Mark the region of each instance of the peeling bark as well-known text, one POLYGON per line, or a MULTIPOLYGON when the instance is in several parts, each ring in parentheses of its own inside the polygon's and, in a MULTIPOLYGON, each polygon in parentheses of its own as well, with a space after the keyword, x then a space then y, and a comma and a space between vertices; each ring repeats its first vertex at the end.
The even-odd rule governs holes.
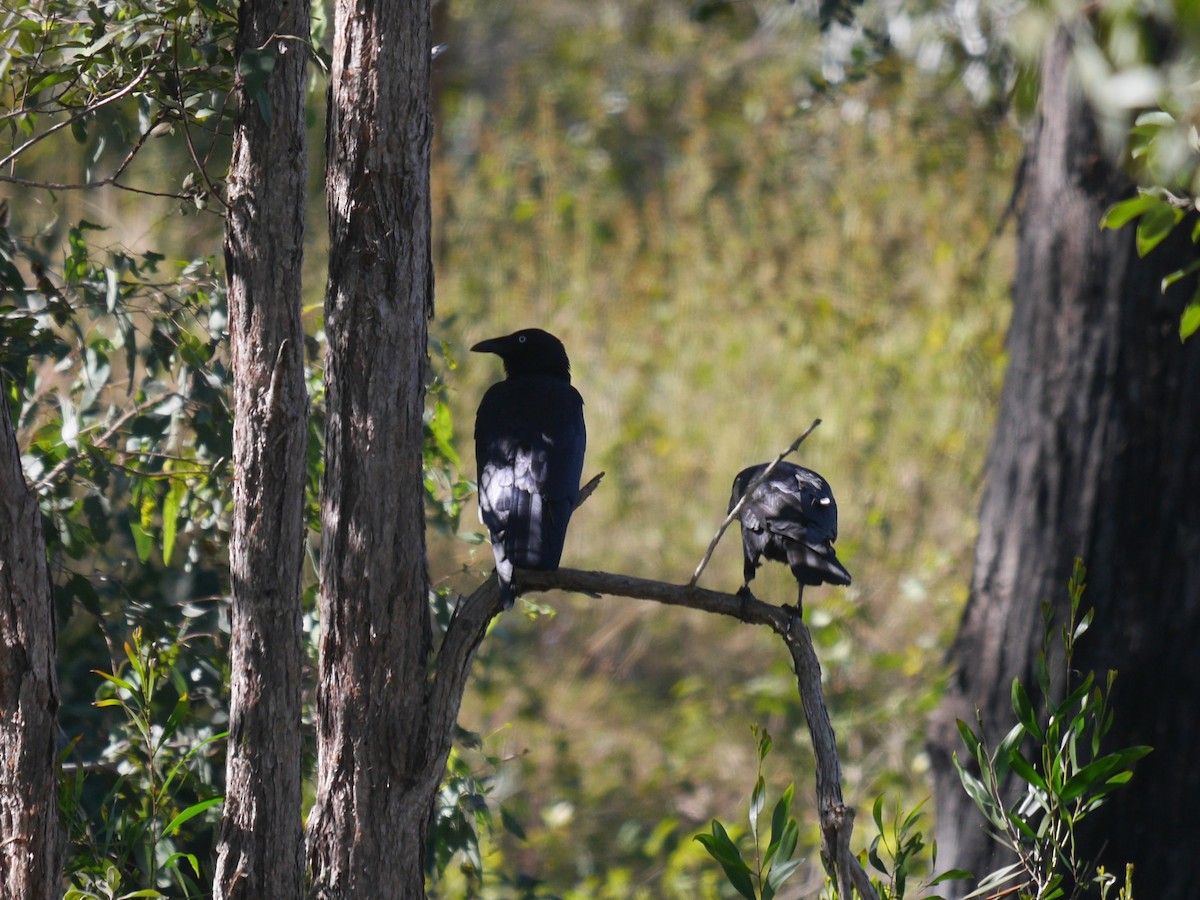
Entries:
POLYGON ((232 594, 231 629, 231 707, 224 806, 213 895, 219 898, 301 897, 305 886, 301 809, 301 683, 302 673, 301 582, 304 536, 303 506, 306 475, 307 412, 301 310, 301 272, 307 169, 304 105, 309 6, 304 0, 243 0, 239 10, 238 53, 273 51, 274 66, 264 88, 266 103, 239 80, 237 88, 238 114, 230 176, 225 251, 229 294, 234 390, 234 512, 230 550, 232 594))
POLYGON ((64 850, 57 801, 56 717, 59 701, 56 668, 56 630, 52 592, 38 502, 26 484, 5 393, 0 384, 0 897, 27 900, 55 900, 62 895, 61 872, 64 850))
POLYGON ((426 687, 431 641, 423 516, 423 419, 428 317, 433 303, 430 246, 430 14, 428 0, 337 0, 328 128, 329 277, 326 296, 327 382, 326 467, 322 489, 321 656, 318 690, 318 772, 316 801, 308 824, 308 859, 317 897, 414 898, 424 896, 424 857, 430 809, 442 772, 429 754, 426 687))

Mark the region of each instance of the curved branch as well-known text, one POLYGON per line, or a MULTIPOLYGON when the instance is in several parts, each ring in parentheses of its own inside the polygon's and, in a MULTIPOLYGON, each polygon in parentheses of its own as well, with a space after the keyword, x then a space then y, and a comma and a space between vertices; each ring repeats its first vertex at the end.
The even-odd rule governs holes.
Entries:
MULTIPOLYGON (((791 655, 816 761, 816 791, 822 841, 822 857, 828 875, 839 887, 839 897, 850 900, 852 886, 864 900, 879 900, 867 874, 849 848, 855 811, 843 801, 836 738, 823 697, 820 665, 810 636, 797 607, 767 604, 745 591, 734 594, 612 573, 566 569, 540 571, 519 569, 514 576, 522 592, 557 590, 640 599, 727 616, 748 624, 768 626, 782 638, 791 655)), ((437 659, 435 676, 430 688, 430 750, 444 765, 471 663, 492 619, 501 612, 502 602, 494 575, 457 605, 437 659)), ((435 767, 435 777, 441 777, 442 765, 435 767)))

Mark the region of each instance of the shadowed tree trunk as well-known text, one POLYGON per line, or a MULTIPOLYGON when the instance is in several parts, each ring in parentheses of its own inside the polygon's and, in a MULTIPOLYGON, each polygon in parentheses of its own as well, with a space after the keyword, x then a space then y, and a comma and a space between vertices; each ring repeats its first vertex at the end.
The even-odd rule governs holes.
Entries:
POLYGON ((432 801, 442 770, 428 750, 426 678, 431 642, 423 515, 423 417, 428 315, 432 308, 429 167, 432 122, 430 106, 430 14, 428 0, 337 0, 328 128, 329 279, 326 292, 327 380, 326 470, 322 491, 322 521, 317 796, 308 824, 308 856, 315 895, 322 897, 414 898, 423 896, 425 842, 432 801))
POLYGON ((1194 258, 1195 250, 1181 233, 1142 260, 1136 255, 1132 228, 1102 232, 1097 224, 1109 205, 1132 194, 1132 185, 1102 149, 1094 119, 1069 71, 1071 47, 1064 32, 1049 44, 1043 63, 1040 116, 1028 144, 1006 381, 989 458, 971 595, 950 658, 954 671, 946 697, 931 726, 937 804, 939 866, 966 868, 981 876, 1001 863, 951 765, 950 753, 960 748, 954 718, 972 722, 979 707, 988 737, 995 743, 1014 722, 1009 692, 1014 675, 1030 686, 1042 634, 1040 606, 1051 600, 1065 621, 1067 584, 1076 555, 1089 567, 1084 606, 1096 609, 1096 627, 1081 640, 1074 660, 1083 671, 1117 669, 1116 722, 1108 749, 1144 742, 1156 748, 1134 777, 1090 823, 1083 837, 1083 855, 1094 858, 1107 841, 1106 865, 1122 872, 1125 860, 1136 863, 1136 895, 1169 900, 1194 895, 1193 851, 1200 836, 1200 770, 1190 760, 1200 736, 1200 717, 1195 714, 1200 678, 1194 658, 1200 623, 1200 340, 1181 345, 1177 332, 1184 290, 1160 295, 1161 277, 1194 258))
POLYGON ((224 809, 213 895, 224 898, 301 897, 304 890, 304 866, 301 812, 301 681, 303 656, 300 600, 304 533, 303 508, 306 467, 307 413, 301 319, 301 271, 306 179, 304 100, 309 7, 307 0, 243 0, 239 9, 238 58, 274 61, 264 85, 238 78, 238 114, 230 176, 225 250, 231 321, 231 349, 234 378, 234 510, 230 554, 233 602, 231 627, 232 691, 224 809))
POLYGON ((57 803, 56 717, 59 701, 55 662, 56 640, 53 600, 38 502, 26 485, 3 384, 0 380, 0 897, 27 900, 55 900, 62 895, 61 874, 63 847, 57 803))

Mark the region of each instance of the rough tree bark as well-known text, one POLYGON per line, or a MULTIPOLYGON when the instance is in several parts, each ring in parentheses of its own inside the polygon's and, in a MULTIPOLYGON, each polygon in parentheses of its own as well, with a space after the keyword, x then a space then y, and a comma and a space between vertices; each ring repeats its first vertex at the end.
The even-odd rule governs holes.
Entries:
POLYGON ((1052 40, 1043 59, 1041 113, 1028 144, 1006 379, 989 459, 971 594, 950 658, 955 674, 929 732, 937 802, 939 865, 987 873, 1000 862, 951 766, 950 753, 959 748, 955 717, 974 722, 974 709, 981 709, 987 735, 995 742, 1014 722, 1009 691, 1014 675, 1030 686, 1042 632, 1040 605, 1052 600, 1065 620, 1067 583, 1076 555, 1089 567, 1085 606, 1095 607, 1097 625, 1079 643, 1075 661, 1081 669, 1119 670, 1111 748, 1146 743, 1157 749, 1083 834, 1083 853, 1106 860, 1110 870, 1134 861, 1136 894, 1168 900, 1194 895, 1193 850, 1200 838, 1200 771, 1190 759, 1200 738, 1195 706, 1200 680, 1194 657, 1200 621, 1200 340, 1181 345, 1177 331, 1183 291, 1160 295, 1161 277, 1195 256, 1184 235, 1138 260, 1131 230, 1101 231, 1097 224, 1109 205, 1132 194, 1132 186, 1102 148, 1093 117, 1070 71, 1071 42, 1064 31, 1052 40))
POLYGON ((429 814, 442 769, 429 755, 427 671, 431 642, 423 515, 422 462, 428 316, 432 308, 429 169, 432 122, 430 103, 430 13, 428 0, 337 0, 328 128, 329 277, 326 296, 327 384, 326 464, 322 508, 317 797, 308 824, 308 856, 315 895, 322 897, 414 898, 423 896, 425 848, 429 814))
POLYGON ((60 898, 63 849, 57 802, 56 717, 59 700, 56 672, 56 631, 52 593, 38 503, 26 484, 4 389, 0 383, 0 897, 46 900, 60 898))
POLYGON ((229 295, 234 386, 234 514, 230 550, 232 691, 224 808, 213 894, 221 898, 301 897, 305 886, 301 807, 301 684, 303 651, 300 602, 304 533, 303 507, 306 472, 307 411, 301 318, 301 270, 307 169, 304 106, 309 7, 307 0, 243 0, 239 8, 238 56, 273 54, 274 66, 264 85, 248 86, 240 76, 236 89, 238 110, 229 183, 225 253, 229 295))

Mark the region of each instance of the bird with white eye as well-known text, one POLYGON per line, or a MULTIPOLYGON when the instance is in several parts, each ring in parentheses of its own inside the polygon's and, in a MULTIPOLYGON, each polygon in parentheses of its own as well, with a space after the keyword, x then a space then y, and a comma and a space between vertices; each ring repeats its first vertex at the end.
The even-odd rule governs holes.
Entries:
MULTIPOLYGON (((815 471, 791 463, 779 462, 746 499, 738 512, 742 535, 744 560, 742 591, 750 594, 749 582, 754 579, 761 557, 787 564, 798 583, 801 607, 803 587, 827 583, 848 587, 852 577, 838 559, 833 547, 838 531, 837 505, 828 483, 815 471)), ((729 508, 731 512, 749 488, 768 466, 764 463, 744 469, 734 479, 729 508)))
POLYGON ((481 341, 471 351, 494 353, 503 361, 506 378, 488 388, 477 411, 475 430, 479 515, 491 538, 504 608, 511 608, 519 591, 513 580, 514 568, 557 569, 562 555, 568 523, 579 500, 586 436, 582 397, 572 385, 569 360, 562 342, 542 329, 525 329, 504 337, 481 341))

